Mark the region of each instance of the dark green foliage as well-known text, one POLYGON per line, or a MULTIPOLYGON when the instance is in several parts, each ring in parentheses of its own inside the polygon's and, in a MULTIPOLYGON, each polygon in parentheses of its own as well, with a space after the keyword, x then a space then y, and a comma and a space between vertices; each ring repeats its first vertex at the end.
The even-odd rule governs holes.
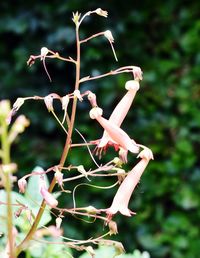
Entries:
MULTIPOLYGON (((136 248, 149 251, 153 258, 195 258, 199 257, 200 234, 199 230, 200 162, 199 158, 200 140, 200 36, 199 1, 147 1, 101 1, 101 6, 93 1, 87 3, 82 0, 74 1, 18 1, 16 5, 4 1, 0 3, 1 16, 0 21, 0 99, 9 98, 13 102, 18 97, 24 97, 32 95, 46 95, 54 91, 62 95, 71 91, 74 81, 74 65, 48 59, 47 64, 53 83, 49 82, 41 63, 37 62, 32 68, 26 68, 26 62, 30 54, 38 54, 41 47, 45 46, 66 56, 75 56, 75 38, 71 16, 72 11, 84 12, 99 7, 108 10, 110 16, 106 19, 96 16, 87 19, 81 30, 81 37, 86 37, 96 32, 109 29, 113 32, 119 63, 115 62, 110 47, 104 39, 97 39, 84 45, 82 52, 82 77, 97 72, 103 73, 123 65, 139 65, 145 74, 133 106, 122 127, 138 142, 152 148, 155 158, 150 164, 133 196, 130 207, 137 212, 137 216, 128 219, 120 215, 116 216, 120 234, 115 238, 124 243, 126 250, 131 252, 136 248)), ((65 135, 45 108, 42 102, 36 103, 29 101, 19 110, 31 120, 31 125, 13 150, 13 160, 18 163, 21 175, 31 171, 35 164, 47 168, 58 163, 64 143, 65 135)), ((124 87, 125 81, 131 78, 127 75, 118 76, 89 82, 81 86, 81 90, 91 89, 97 94, 99 106, 103 107, 105 116, 108 117, 115 105, 125 92, 124 87)), ((104 208, 110 205, 115 190, 102 191, 86 187, 81 187, 77 192, 77 204, 82 205, 93 205, 99 208, 104 208)), ((69 217, 64 227, 69 237, 88 238, 101 232, 104 226, 99 223, 87 224, 69 217)), ((90 121, 88 116, 89 104, 79 105, 76 126, 89 141, 101 137, 102 131, 94 121, 90 121)), ((87 150, 75 151, 75 156, 70 155, 70 162, 74 164, 84 163, 87 168, 92 164, 89 158, 83 161, 82 157, 87 155, 87 150)), ((113 181, 103 179, 93 183, 108 185, 113 181)), ((130 168, 137 160, 129 154, 130 168)), ((74 132, 74 142, 81 141, 79 135, 74 132)), ((71 199, 68 203, 63 199, 63 205, 72 205, 71 199)), ((109 157, 105 157, 103 161, 108 160, 113 154, 111 149, 109 157)))

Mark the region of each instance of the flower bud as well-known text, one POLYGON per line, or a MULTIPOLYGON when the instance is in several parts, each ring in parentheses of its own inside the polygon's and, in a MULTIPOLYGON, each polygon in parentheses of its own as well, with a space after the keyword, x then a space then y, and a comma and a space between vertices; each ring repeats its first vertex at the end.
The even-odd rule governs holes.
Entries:
POLYGON ((19 190, 20 193, 24 193, 26 189, 27 185, 27 181, 23 178, 22 178, 18 180, 18 184, 19 190))
POLYGON ((19 110, 19 108, 23 105, 25 100, 23 99, 25 98, 17 98, 17 99, 13 105, 13 109, 15 112, 19 110))
POLYGON ((42 47, 41 50, 41 60, 43 60, 48 53, 49 52, 48 48, 44 47, 42 47))
POLYGON ((63 182, 63 175, 57 167, 54 175, 58 184, 61 186, 62 186, 63 182))
POLYGON ((153 160, 154 159, 152 151, 148 148, 146 147, 138 154, 137 158, 145 159, 149 161, 151 158, 153 160))
POLYGON ((75 90, 74 92, 74 96, 78 98, 78 100, 82 102, 83 100, 83 99, 81 95, 79 90, 75 90))
POLYGON ((53 104, 53 97, 50 93, 50 95, 46 96, 44 99, 45 104, 49 112, 52 111, 54 111, 53 104))
POLYGON ((56 228, 59 229, 60 229, 60 228, 62 221, 61 217, 57 217, 56 220, 56 228))
POLYGON ((143 79, 142 75, 142 71, 140 67, 134 66, 133 69, 134 80, 137 80, 138 81, 143 79))
POLYGON ((110 232, 109 231, 110 235, 114 235, 113 234, 115 235, 118 234, 117 223, 116 222, 111 220, 112 221, 109 221, 108 225, 110 232))
POLYGON ((112 34, 110 30, 106 30, 104 33, 104 36, 108 39, 110 43, 114 43, 114 39, 112 34))
POLYGON ((67 109, 69 102, 69 96, 67 95, 65 96, 63 96, 61 100, 62 106, 62 110, 67 110, 67 109))
POLYGON ((108 14, 108 12, 104 10, 100 9, 102 8, 98 8, 94 11, 97 15, 102 16, 107 18, 108 14))
POLYGON ((114 245, 116 252, 116 256, 117 256, 125 252, 125 250, 122 244, 122 243, 116 241, 115 240, 114 245))
POLYGON ((98 213, 98 211, 95 207, 91 206, 87 206, 89 207, 86 207, 86 212, 90 214, 93 214, 94 215, 98 213))
POLYGON ((43 185, 40 190, 40 192, 44 199, 48 206, 49 205, 51 208, 55 208, 58 204, 58 202, 50 192, 48 192, 48 191, 43 185))
POLYGON ((140 87, 139 82, 136 80, 130 80, 126 82, 125 86, 126 90, 131 90, 138 91, 140 87))
POLYGON ((123 162, 120 158, 116 157, 113 159, 113 163, 118 167, 121 167, 123 163, 123 162))
POLYGON ((89 100, 92 107, 97 107, 96 96, 94 93, 90 92, 88 95, 88 100, 89 100))
POLYGON ((91 109, 89 113, 90 118, 92 119, 96 119, 97 117, 102 116, 103 112, 103 110, 102 109, 98 107, 95 107, 91 109))

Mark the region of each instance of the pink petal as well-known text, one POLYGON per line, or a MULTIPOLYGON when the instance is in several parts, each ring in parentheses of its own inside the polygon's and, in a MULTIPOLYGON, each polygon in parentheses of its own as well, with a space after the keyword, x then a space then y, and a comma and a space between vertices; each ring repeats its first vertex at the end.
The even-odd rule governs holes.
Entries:
POLYGON ((128 150, 133 153, 137 153, 139 152, 139 148, 136 143, 136 142, 131 139, 123 130, 114 124, 110 121, 106 119, 101 116, 96 117, 96 119, 107 132, 109 136, 112 140, 113 141, 119 144, 123 149, 128 150))
POLYGON ((51 193, 49 193, 47 189, 45 187, 41 187, 40 192, 43 197, 45 201, 50 207, 55 208, 58 204, 58 202, 51 193))
MULTIPOLYGON (((139 86, 138 86, 127 91, 127 92, 117 105, 113 111, 109 119, 109 121, 110 121, 119 127, 120 127, 128 112, 135 96, 137 91, 139 88, 139 86)), ((98 146, 99 147, 104 147, 110 139, 110 138, 105 130, 98 146)), ((128 81, 129 84, 135 81, 128 81)), ((140 84, 137 81, 138 85, 140 84)))

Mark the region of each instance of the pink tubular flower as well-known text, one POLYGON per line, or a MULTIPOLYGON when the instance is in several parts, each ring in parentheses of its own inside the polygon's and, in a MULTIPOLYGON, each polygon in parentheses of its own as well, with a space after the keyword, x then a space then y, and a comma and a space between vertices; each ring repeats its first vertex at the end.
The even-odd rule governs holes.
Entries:
MULTIPOLYGON (((117 105, 113 111, 109 119, 109 121, 118 126, 119 127, 120 127, 128 112, 135 96, 137 91, 139 90, 139 82, 135 80, 131 80, 126 82, 125 87, 128 91, 117 105)), ((105 146, 110 139, 106 131, 104 131, 103 135, 98 145, 99 148, 101 148, 105 146)))
POLYGON ((126 216, 130 216, 135 213, 129 210, 128 207, 129 201, 134 190, 140 179, 140 178, 144 171, 150 160, 151 159, 153 159, 153 155, 151 150, 145 147, 139 154, 138 157, 142 158, 141 159, 138 163, 128 174, 118 189, 117 193, 116 193, 112 203, 111 207, 106 210, 109 219, 111 219, 113 215, 119 212, 124 215, 126 216))
MULTIPOLYGON (((111 127, 115 126, 120 127, 128 112, 136 94, 136 93, 139 89, 139 81, 137 80, 131 80, 126 82, 125 87, 128 91, 117 105, 113 111, 109 119, 110 127, 111 127)), ((122 145, 119 145, 117 141, 115 141, 108 131, 108 126, 107 129, 104 128, 105 130, 101 139, 97 141, 94 142, 98 144, 97 145, 96 154, 100 156, 101 156, 102 151, 106 151, 109 146, 113 146, 117 152, 119 150, 120 146, 123 147, 122 145)), ((88 95, 88 98, 93 108, 94 107, 95 107, 94 103, 96 103, 96 97, 94 93, 88 95)), ((127 153, 123 152, 123 154, 122 159, 126 161, 126 157, 127 153)), ((139 151, 139 148, 135 149, 136 150, 131 152, 136 153, 139 151)), ((133 145, 136 145, 135 141, 133 145)), ((127 150, 127 147, 123 149, 127 150)), ((132 143, 131 146, 133 146, 132 143)))
POLYGON ((113 143, 116 144, 123 149, 125 154, 124 153, 123 158, 124 162, 128 161, 127 160, 127 158, 126 158, 128 150, 133 153, 138 153, 139 151, 139 147, 134 140, 133 140, 119 127, 110 121, 102 117, 102 109, 96 107, 90 110, 90 116, 92 119, 96 119, 99 123, 105 130, 113 143))
POLYGON ((55 208, 58 204, 58 202, 50 192, 48 192, 47 187, 46 189, 45 185, 42 185, 40 189, 40 192, 42 196, 47 204, 48 205, 52 208, 55 208))

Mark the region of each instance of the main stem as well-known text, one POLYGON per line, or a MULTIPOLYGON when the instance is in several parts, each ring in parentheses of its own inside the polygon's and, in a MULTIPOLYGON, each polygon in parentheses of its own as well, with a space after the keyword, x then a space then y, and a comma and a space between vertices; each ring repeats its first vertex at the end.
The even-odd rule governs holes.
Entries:
MULTIPOLYGON (((15 257, 14 250, 14 245, 13 232, 12 211, 12 198, 11 194, 12 188, 11 177, 10 172, 5 171, 7 172, 4 173, 5 179, 5 187, 7 195, 7 228, 8 236, 9 250, 9 254, 10 258, 14 258, 15 257)), ((8 140, 8 126, 5 120, 4 120, 2 124, 2 131, 1 138, 3 155, 2 159, 2 163, 5 165, 9 164, 10 162, 10 144, 8 140)))
MULTIPOLYGON (((70 117, 70 122, 68 130, 68 133, 65 144, 59 164, 61 168, 62 167, 63 167, 66 160, 69 152, 72 135, 74 126, 76 112, 77 102, 77 98, 74 98, 73 100, 71 118, 70 117)), ((39 223, 45 209, 46 205, 45 201, 43 200, 37 215, 33 224, 30 230, 23 241, 18 245, 16 251, 16 252, 18 256, 25 247, 28 242, 28 241, 32 239, 32 237, 37 229, 39 223)), ((76 73, 75 90, 79 90, 80 72, 80 46, 79 31, 79 27, 77 24, 76 29, 76 34, 77 52, 76 69, 76 73)), ((55 177, 54 177, 49 187, 48 191, 51 193, 56 183, 56 181, 55 177)))

